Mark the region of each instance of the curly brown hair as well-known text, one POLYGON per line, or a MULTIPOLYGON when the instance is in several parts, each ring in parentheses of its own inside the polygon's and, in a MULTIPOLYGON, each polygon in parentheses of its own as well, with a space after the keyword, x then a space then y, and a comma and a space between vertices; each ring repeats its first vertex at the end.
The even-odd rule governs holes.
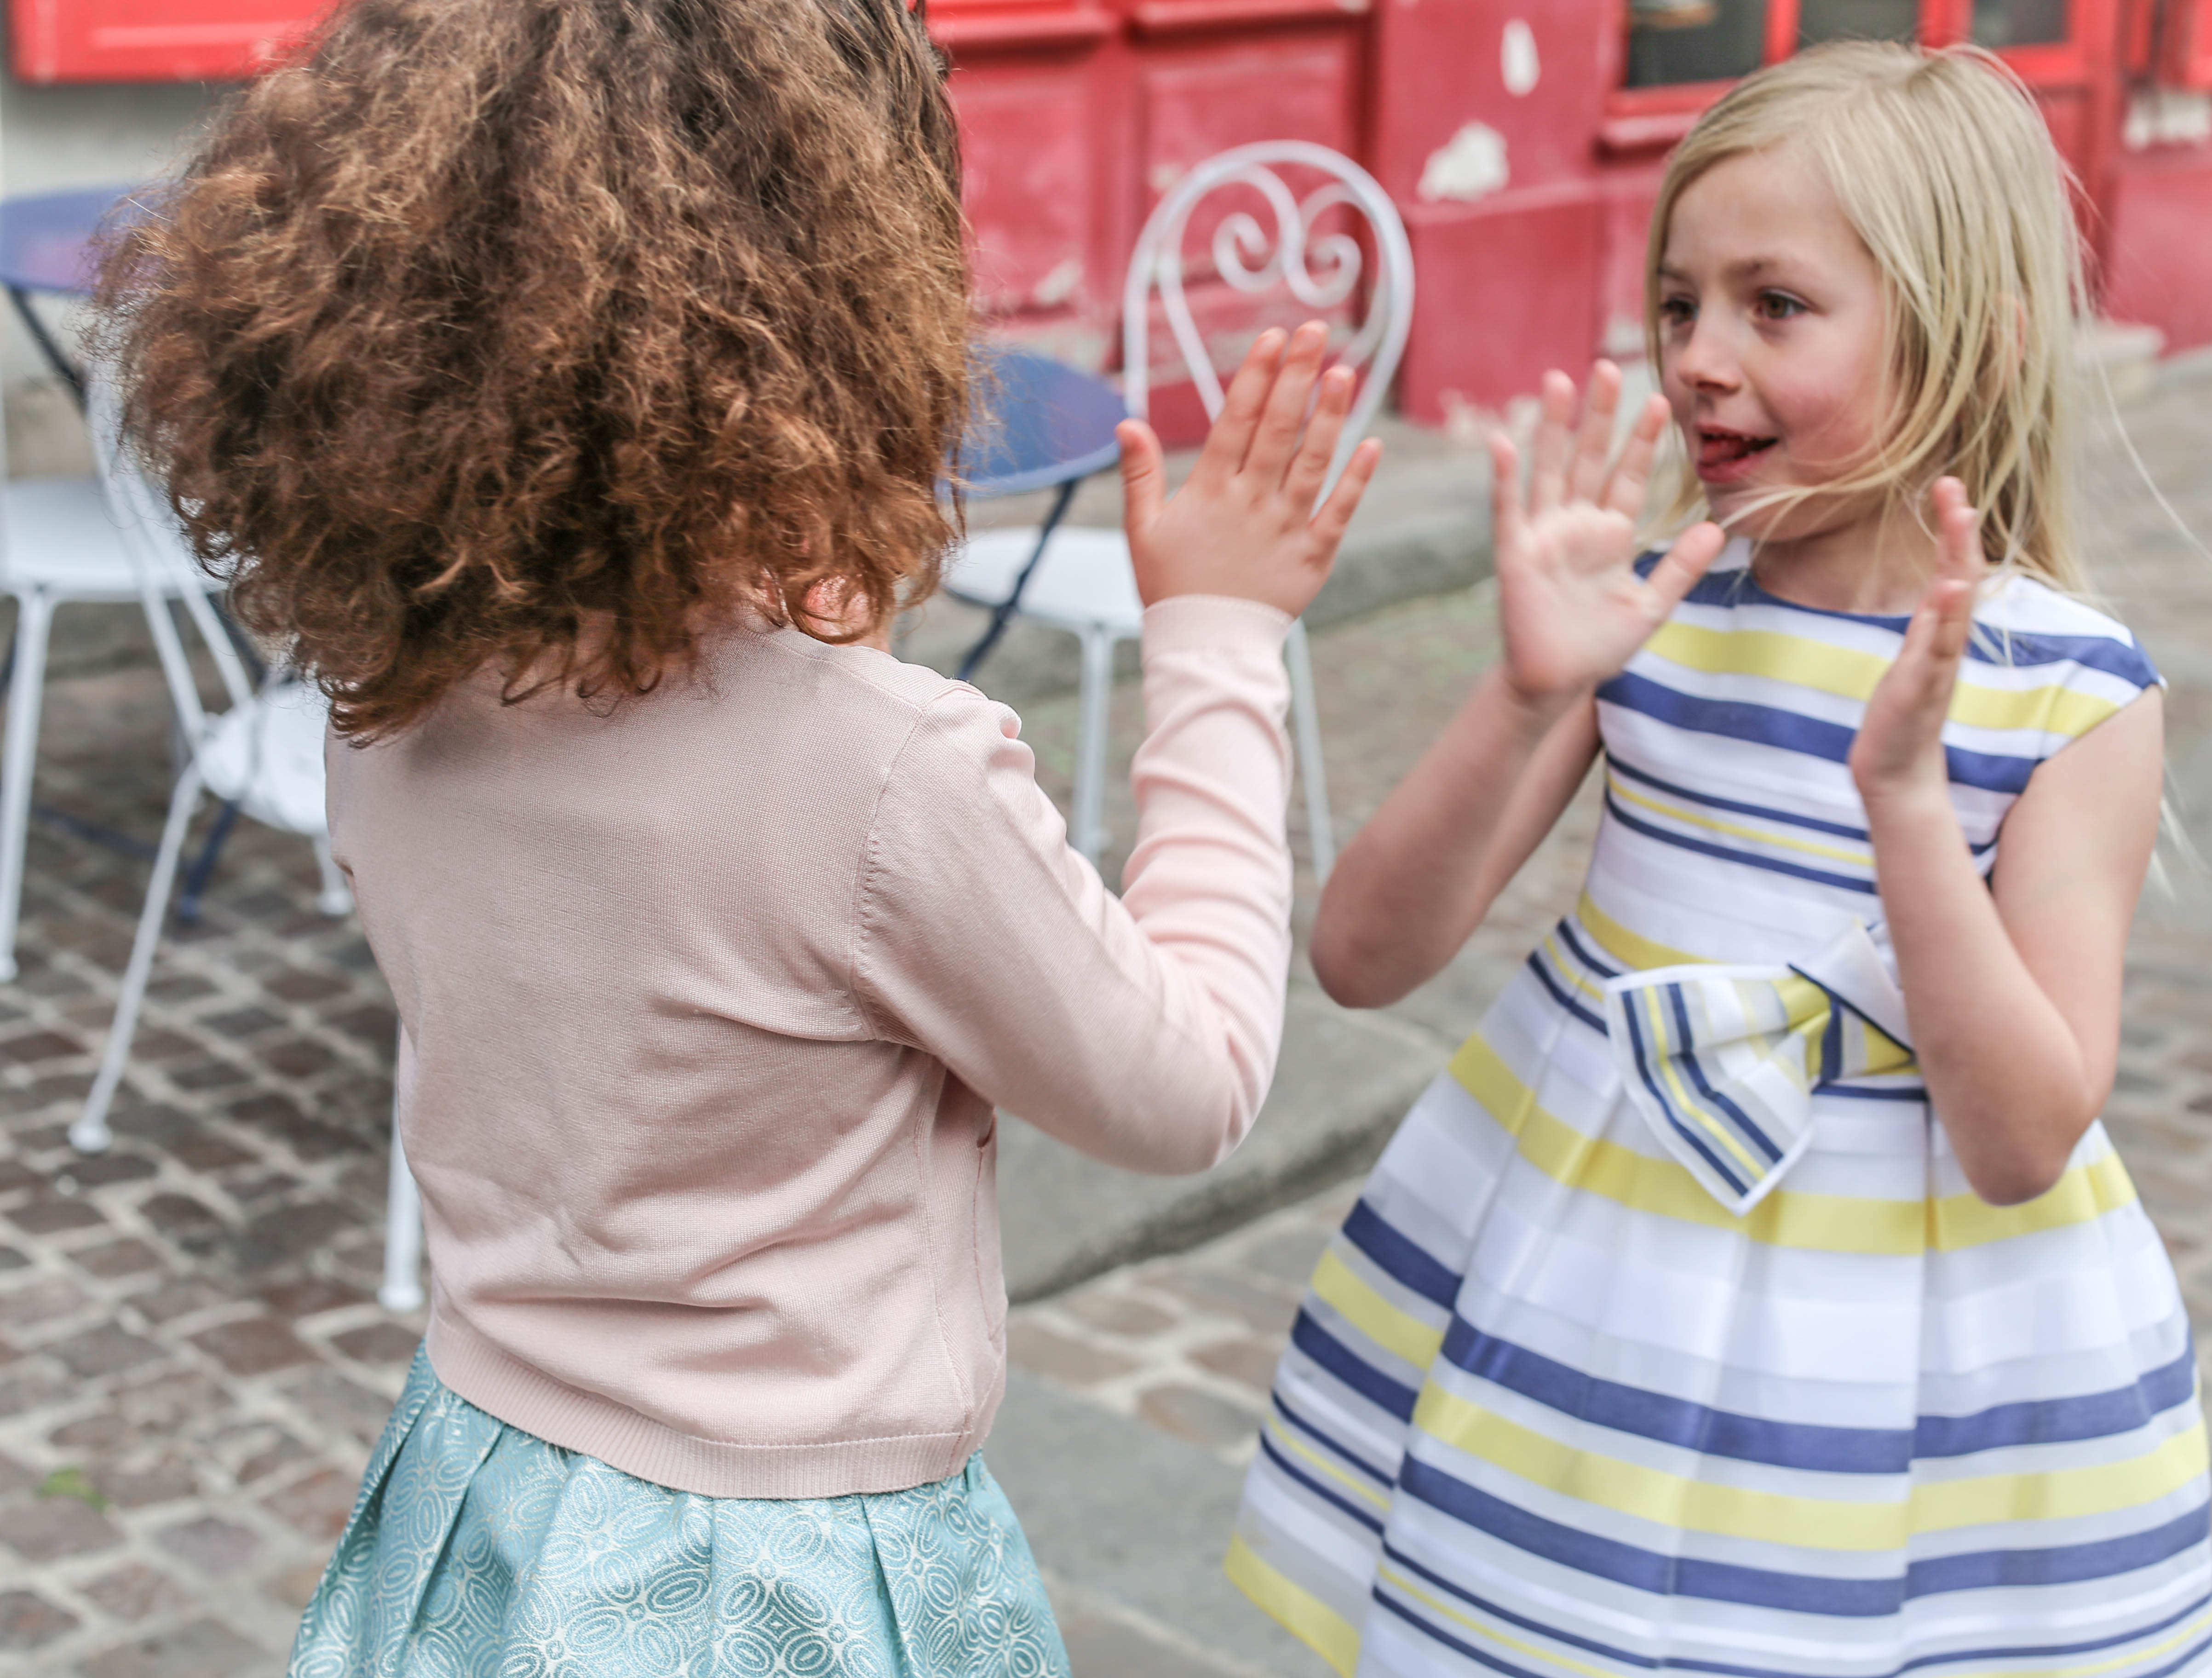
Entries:
POLYGON ((957 516, 936 491, 966 415, 969 325, 957 143, 940 57, 902 0, 350 0, 306 56, 241 92, 149 216, 112 235, 102 271, 103 350, 117 363, 125 435, 161 477, 203 564, 228 580, 245 623, 280 638, 331 696, 337 727, 362 740, 404 729, 472 671, 495 666, 513 699, 554 684, 616 702, 694 665, 706 635, 748 620, 795 624, 826 640, 855 640, 931 586, 957 516))

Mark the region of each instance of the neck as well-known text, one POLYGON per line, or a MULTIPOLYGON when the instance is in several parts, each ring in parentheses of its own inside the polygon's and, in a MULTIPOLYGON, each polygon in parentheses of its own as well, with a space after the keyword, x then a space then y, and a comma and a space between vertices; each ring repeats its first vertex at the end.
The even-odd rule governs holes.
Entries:
POLYGON ((1936 538, 1904 507, 1891 505, 1812 532, 1768 538, 1756 543, 1753 560, 1753 575, 1762 589, 1794 603, 1824 610, 1869 615, 1908 615, 1918 603, 1935 572, 1936 538))

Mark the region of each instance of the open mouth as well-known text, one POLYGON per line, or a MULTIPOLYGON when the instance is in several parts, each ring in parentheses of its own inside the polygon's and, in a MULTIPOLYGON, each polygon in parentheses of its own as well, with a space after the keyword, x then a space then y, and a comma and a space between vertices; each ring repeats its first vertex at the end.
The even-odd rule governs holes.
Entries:
POLYGON ((1777 438, 1755 436, 1715 427, 1700 427, 1698 431, 1698 468, 1701 475, 1725 474, 1741 466, 1777 443, 1777 438))

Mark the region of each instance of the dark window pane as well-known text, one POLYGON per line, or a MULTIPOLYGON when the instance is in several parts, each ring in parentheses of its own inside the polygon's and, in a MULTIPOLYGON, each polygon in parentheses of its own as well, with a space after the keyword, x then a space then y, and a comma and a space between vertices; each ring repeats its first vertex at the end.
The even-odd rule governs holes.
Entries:
POLYGON ((1800 48, 1833 39, 1883 40, 1910 43, 1917 38, 1918 0, 1802 0, 1798 42, 1800 48))
POLYGON ((1992 49, 2064 41, 2068 33, 2068 0, 1974 0, 1971 39, 1975 44, 1992 49))
POLYGON ((1761 64, 1767 0, 1630 0, 1626 86, 1635 88, 1732 79, 1749 73, 1761 64))

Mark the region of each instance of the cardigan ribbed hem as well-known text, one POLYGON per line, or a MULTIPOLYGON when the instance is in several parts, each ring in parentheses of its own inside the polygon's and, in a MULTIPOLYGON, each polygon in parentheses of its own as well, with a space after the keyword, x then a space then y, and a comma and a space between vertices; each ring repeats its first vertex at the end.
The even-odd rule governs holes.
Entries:
POLYGON ((988 1433, 1005 1388, 1002 1362, 973 1425, 951 1432, 788 1444, 750 1444, 698 1438, 665 1426, 603 1396, 573 1388, 514 1357, 469 1327, 434 1309, 425 1345, 437 1377, 464 1399, 504 1423, 659 1486, 716 1498, 795 1499, 894 1492, 944 1479, 961 1469, 988 1433))

